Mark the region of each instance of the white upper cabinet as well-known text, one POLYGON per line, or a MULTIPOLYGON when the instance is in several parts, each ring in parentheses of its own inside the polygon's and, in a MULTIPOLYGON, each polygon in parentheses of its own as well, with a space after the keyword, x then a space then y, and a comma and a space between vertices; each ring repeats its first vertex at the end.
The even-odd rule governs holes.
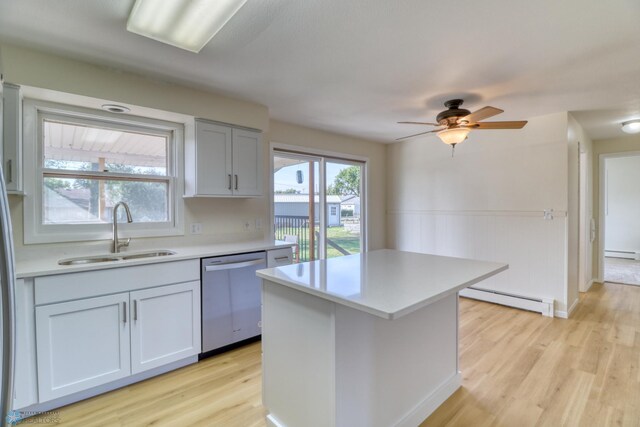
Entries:
POLYGON ((228 127, 202 122, 196 122, 195 167, 195 195, 232 195, 232 129, 228 127))
POLYGON ((22 182, 22 100, 20 86, 9 83, 4 83, 2 89, 2 166, 7 189, 8 193, 20 193, 23 191, 22 182))
POLYGON ((262 178, 263 170, 262 137, 259 131, 236 128, 203 120, 195 120, 195 137, 193 141, 187 141, 185 147, 185 197, 253 197, 262 195, 262 178))
POLYGON ((258 196, 262 194, 262 144, 261 133, 239 129, 232 129, 233 154, 232 157, 233 162, 234 184, 233 190, 235 195, 244 196, 258 196))

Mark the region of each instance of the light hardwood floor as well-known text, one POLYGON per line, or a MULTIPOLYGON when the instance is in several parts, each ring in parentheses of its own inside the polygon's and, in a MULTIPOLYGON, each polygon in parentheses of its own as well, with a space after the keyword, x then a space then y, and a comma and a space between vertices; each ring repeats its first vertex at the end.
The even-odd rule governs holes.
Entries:
MULTIPOLYGON (((461 369, 463 373, 463 386, 421 425, 424 426, 640 426, 640 287, 607 284, 593 286, 591 291, 581 296, 581 302, 570 320, 550 319, 536 314, 461 298, 461 369)), ((222 426, 237 427, 265 426, 265 412, 261 405, 260 343, 256 343, 188 367, 60 409, 59 416, 63 426, 222 426)))

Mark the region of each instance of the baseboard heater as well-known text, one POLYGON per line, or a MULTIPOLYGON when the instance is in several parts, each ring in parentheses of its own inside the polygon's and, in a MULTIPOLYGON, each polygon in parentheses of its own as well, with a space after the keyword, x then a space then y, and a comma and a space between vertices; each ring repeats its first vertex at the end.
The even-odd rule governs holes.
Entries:
POLYGON ((469 287, 459 292, 459 295, 466 298, 474 299, 526 310, 540 313, 545 316, 550 317, 554 317, 554 300, 546 298, 534 298, 517 295, 491 290, 469 287))
POLYGON ((605 257, 616 258, 621 258, 635 260, 640 260, 640 251, 629 251, 609 250, 605 250, 605 257))

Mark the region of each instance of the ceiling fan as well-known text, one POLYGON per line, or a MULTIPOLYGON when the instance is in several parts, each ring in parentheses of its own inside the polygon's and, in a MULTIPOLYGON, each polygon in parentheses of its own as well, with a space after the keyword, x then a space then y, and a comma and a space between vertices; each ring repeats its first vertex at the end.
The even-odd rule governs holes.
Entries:
POLYGON ((472 113, 466 109, 460 108, 464 101, 461 99, 453 99, 445 102, 444 104, 448 109, 439 113, 436 118, 436 123, 407 121, 397 122, 401 124, 415 124, 435 126, 439 126, 441 128, 410 135, 395 140, 401 140, 429 133, 436 133, 443 142, 454 147, 466 139, 471 130, 478 129, 522 129, 527 123, 527 121, 514 121, 482 122, 482 120, 492 117, 503 112, 503 110, 489 106, 484 107, 472 113))

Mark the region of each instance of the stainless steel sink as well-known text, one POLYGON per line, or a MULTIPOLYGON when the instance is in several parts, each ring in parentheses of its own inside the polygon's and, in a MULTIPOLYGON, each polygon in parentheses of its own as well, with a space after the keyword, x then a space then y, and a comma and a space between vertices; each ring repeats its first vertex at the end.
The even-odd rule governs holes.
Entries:
POLYGON ((92 256, 82 257, 63 259, 58 261, 58 265, 80 265, 85 264, 109 262, 127 260, 131 260, 149 258, 173 255, 176 253, 168 250, 155 250, 151 251, 127 254, 123 253, 92 256))
POLYGON ((60 260, 58 262, 59 265, 77 265, 95 263, 118 261, 122 258, 119 257, 103 256, 97 256, 93 257, 84 257, 72 258, 60 260))
POLYGON ((127 260, 145 258, 164 256, 173 255, 175 254, 175 252, 167 250, 159 250, 157 251, 152 251, 134 254, 126 255, 122 255, 122 260, 127 260))

